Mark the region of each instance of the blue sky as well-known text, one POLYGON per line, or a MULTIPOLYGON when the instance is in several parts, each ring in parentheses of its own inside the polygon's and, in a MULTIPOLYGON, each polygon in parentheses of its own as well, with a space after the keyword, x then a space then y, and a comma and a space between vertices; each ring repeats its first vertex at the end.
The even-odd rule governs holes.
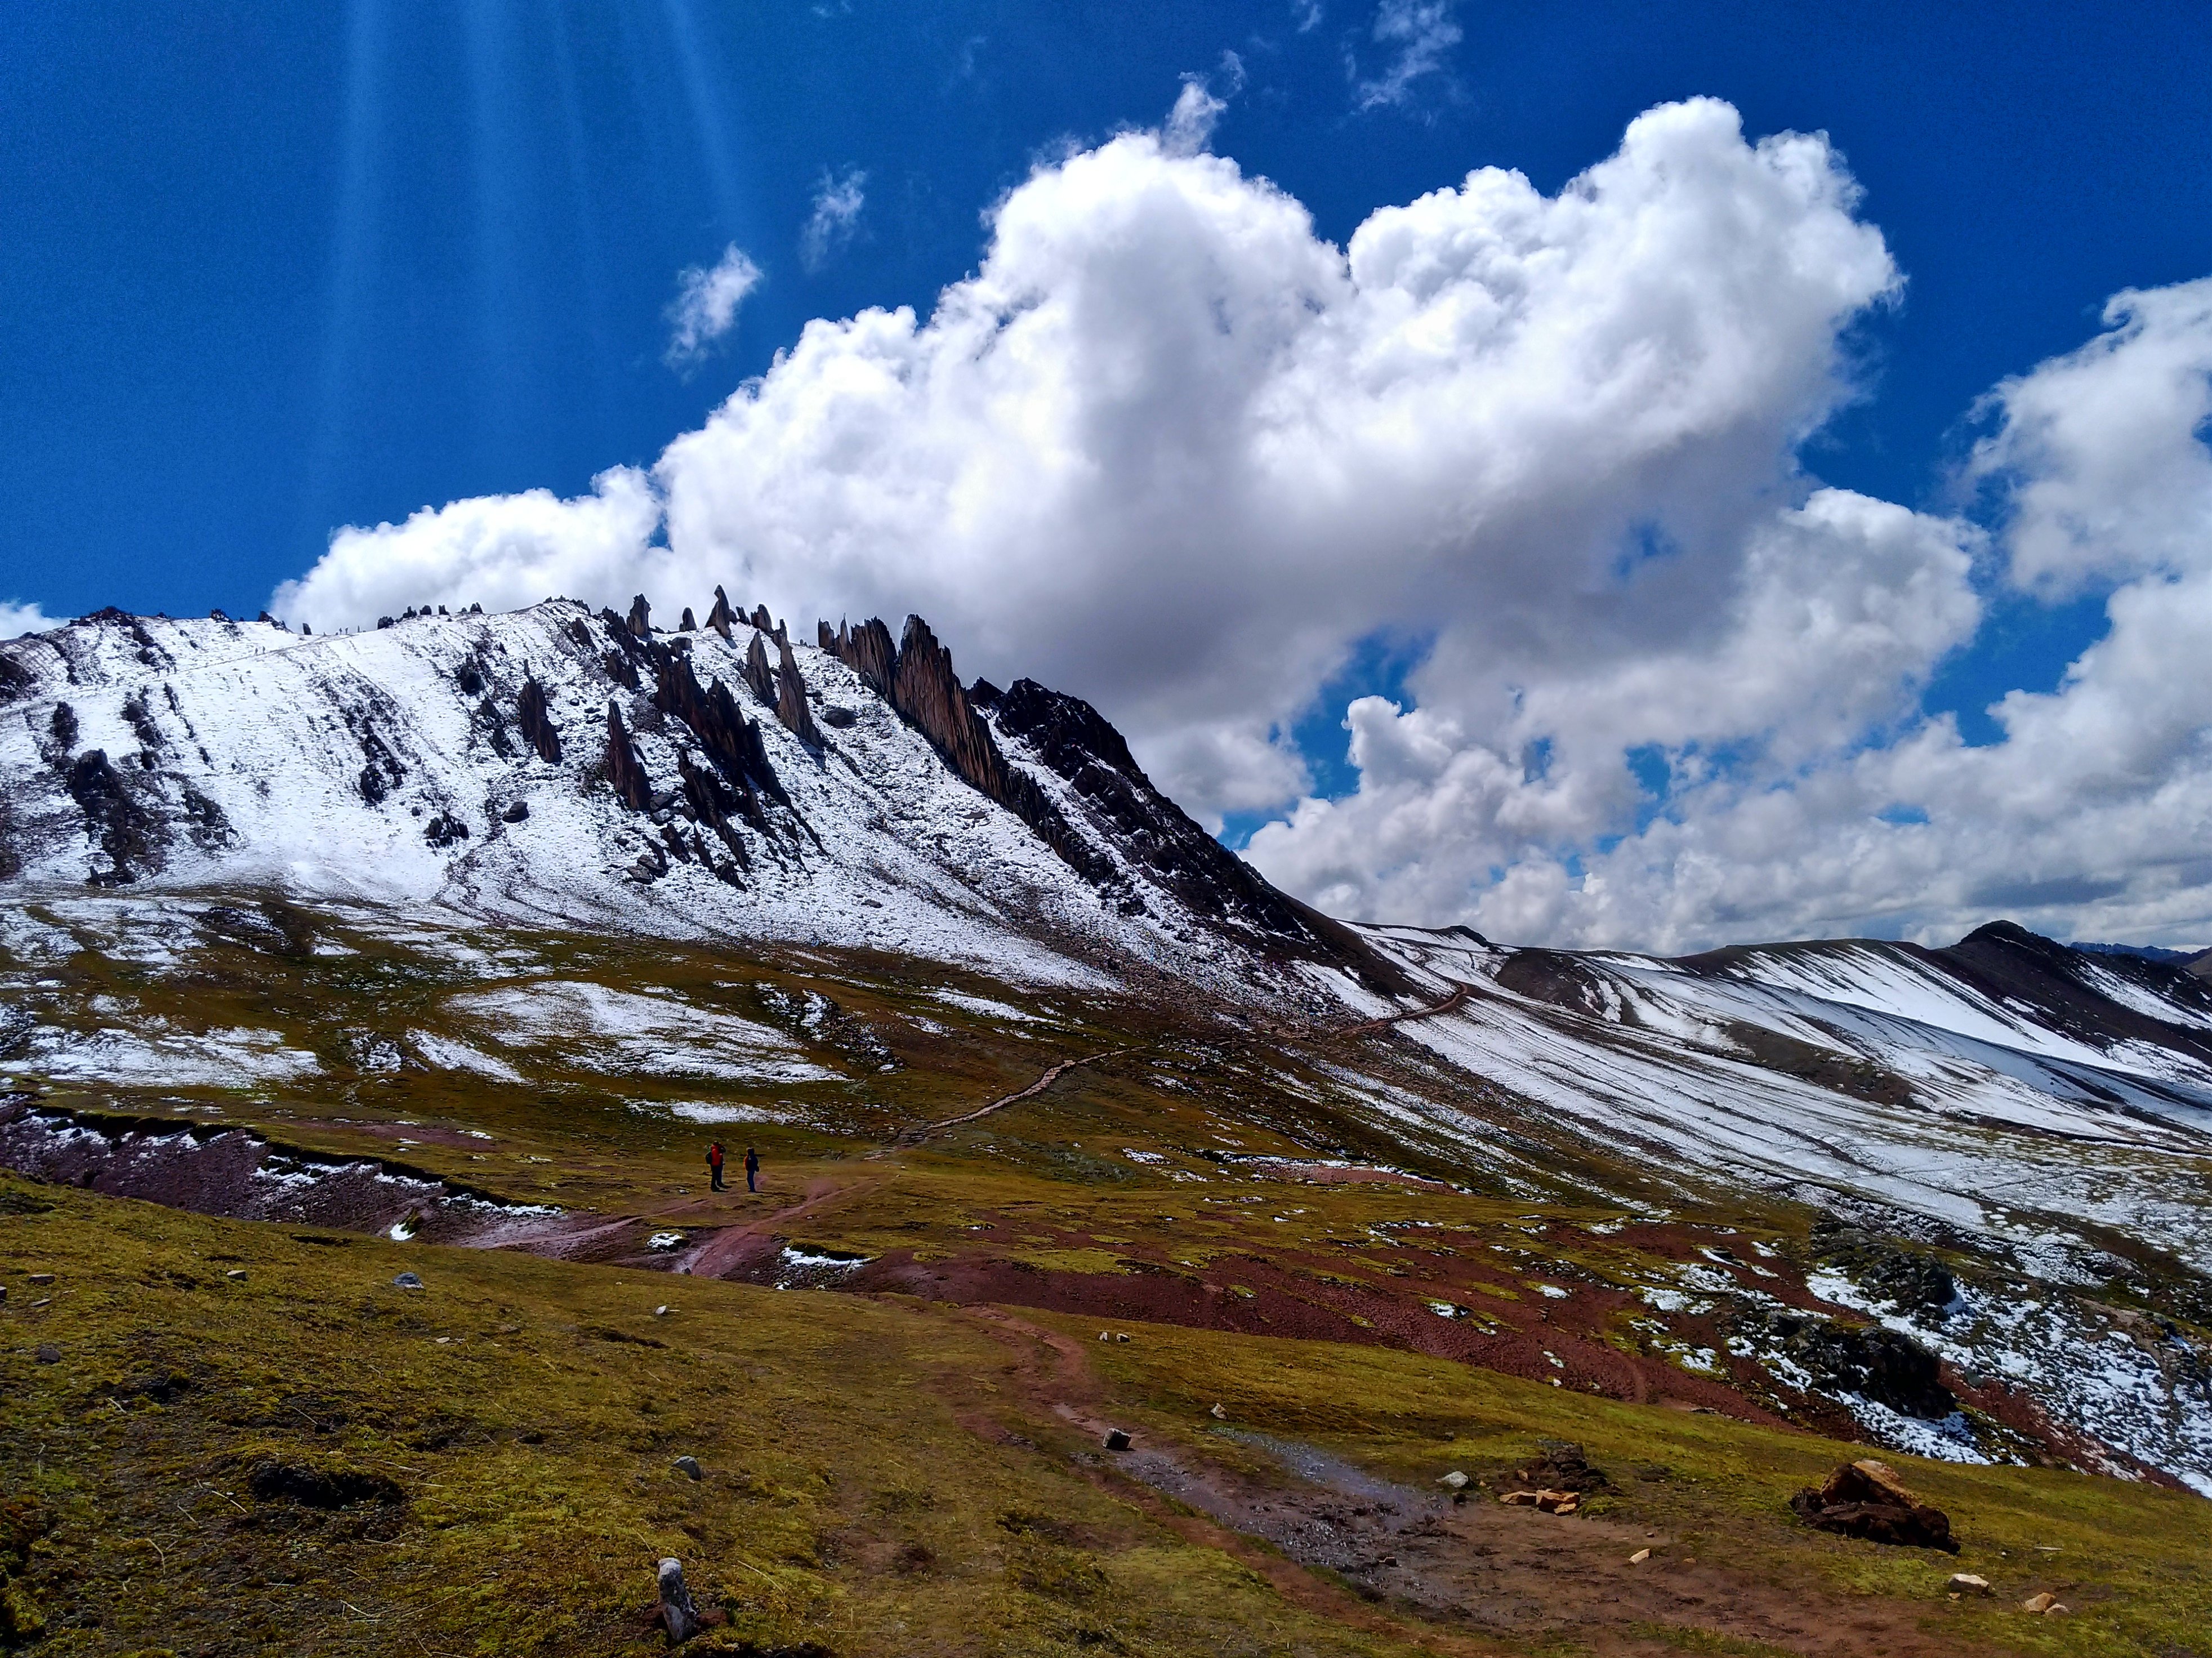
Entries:
MULTIPOLYGON (((1905 506, 1950 512, 1977 398, 2091 336, 2107 296, 2212 274, 2212 34, 2201 6, 1487 5, 1446 0, 1267 0, 1253 4, 713 3, 703 0, 295 5, 18 1, 0 81, 0 597, 61 616, 97 607, 251 612, 321 556, 336 526, 398 520, 423 506, 543 486, 572 497, 611 465, 647 465, 817 319, 933 299, 986 257, 986 211, 1045 161, 1161 120, 1191 73, 1223 97, 1211 148, 1304 203, 1321 237, 1341 243, 1369 215, 1492 165, 1519 168, 1546 194, 1611 154, 1639 112, 1695 94, 1729 100, 1749 135, 1825 131, 1906 281, 1900 303, 1868 307, 1844 336, 1864 396, 1829 416, 1798 459, 1819 480, 1905 506), (733 326, 696 361, 670 365, 670 308, 684 270, 709 268, 733 246, 759 270, 733 326), (848 185, 856 211, 817 217, 848 185)), ((1970 744, 2002 735, 1984 708, 2006 690, 2049 691, 2106 622, 2094 581, 2049 601, 1998 591, 1991 567, 1976 576, 1990 613, 1935 671, 1923 708, 1955 713, 1970 744)), ((1322 795, 1347 792, 1342 708, 1369 689, 1407 700, 1419 629, 1366 636, 1279 728, 1292 732, 1322 795)), ((1235 837, 1275 813, 1224 800, 1235 837)))

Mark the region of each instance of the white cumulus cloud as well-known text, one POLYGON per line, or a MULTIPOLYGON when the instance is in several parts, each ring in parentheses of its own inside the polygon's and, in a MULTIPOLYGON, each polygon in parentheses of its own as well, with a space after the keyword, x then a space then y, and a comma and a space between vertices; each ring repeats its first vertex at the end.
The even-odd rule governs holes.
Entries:
POLYGON ((1819 135, 1747 140, 1729 106, 1705 99, 1647 111, 1612 154, 1552 197, 1499 167, 1370 216, 1341 247, 1322 240, 1297 200, 1194 143, 1195 114, 1043 164, 994 210, 984 260, 923 315, 905 307, 818 320, 644 473, 617 468, 573 501, 541 491, 426 509, 402 525, 346 530, 276 608, 327 628, 426 603, 525 604, 550 593, 696 607, 715 584, 791 617, 927 615, 969 673, 1034 677, 1092 699, 1124 728, 1154 776, 1198 813, 1279 812, 1251 854, 1275 879, 1345 914, 1435 923, 1464 920, 1506 937, 1685 947, 1756 933, 1948 928, 1998 907, 2117 932, 2212 917, 2203 843, 2212 695, 2189 647, 2212 611, 2186 491, 2202 479, 2203 311, 2184 289, 2123 296, 2097 342, 1997 389, 1973 468, 1996 530, 1822 487, 1800 468, 1800 446, 1856 393, 1840 337, 1902 281, 1837 154, 1819 135), (2112 632, 2051 695, 2015 695, 1996 711, 2007 740, 1979 750, 1918 710, 1921 687, 1978 624, 1978 567, 2020 580, 2113 580, 2112 632), (1312 799, 1306 760, 1284 735, 1364 641, 1423 641, 1403 701, 1364 698, 1343 712, 1359 786, 1341 799, 1312 799), (2130 444, 2111 450, 2094 410, 2162 397, 2130 444))
POLYGON ((756 262, 732 243, 713 267, 690 267, 679 273, 678 295, 665 313, 672 331, 664 359, 670 367, 681 370, 696 365, 735 325, 740 305, 763 279, 756 262))
POLYGON ((47 630, 57 624, 55 619, 46 616, 38 604, 0 600, 0 639, 11 639, 24 634, 47 630))

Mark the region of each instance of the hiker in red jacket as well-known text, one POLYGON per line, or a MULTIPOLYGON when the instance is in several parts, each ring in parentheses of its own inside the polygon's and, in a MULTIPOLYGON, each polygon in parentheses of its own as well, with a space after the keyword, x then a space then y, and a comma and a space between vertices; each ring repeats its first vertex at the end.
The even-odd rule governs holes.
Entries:
POLYGON ((711 1189, 715 1192, 726 1191, 723 1175, 725 1155, 723 1148, 718 1140, 711 1142, 707 1153, 707 1160, 711 1174, 711 1189))

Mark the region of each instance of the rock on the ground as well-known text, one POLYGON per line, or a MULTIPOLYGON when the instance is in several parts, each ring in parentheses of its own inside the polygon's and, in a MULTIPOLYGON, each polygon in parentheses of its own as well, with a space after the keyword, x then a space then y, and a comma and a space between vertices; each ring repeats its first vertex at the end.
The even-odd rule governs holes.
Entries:
POLYGON ((1975 1574, 1959 1573, 1952 1575, 1946 1585, 1947 1591, 1954 1594, 1971 1594, 1987 1596, 1993 1593, 1991 1586, 1984 1577, 1975 1574))
POLYGON ((685 1583, 681 1562, 674 1558, 663 1558, 658 1564, 658 1582, 661 1616, 672 1646, 690 1640, 703 1625, 696 1604, 685 1583))
POLYGON ((701 1465, 695 1457, 687 1455, 676 1458, 672 1467, 695 1481, 703 1479, 703 1472, 701 1465))
POLYGON ((1790 1498, 1790 1507, 1809 1527, 1882 1544, 1936 1548, 1955 1552, 1958 1547, 1945 1513, 1922 1503, 1887 1465, 1869 1458, 1838 1466, 1820 1489, 1804 1488, 1790 1498))
POLYGON ((1121 1451, 1129 1449, 1132 1442, 1129 1434, 1118 1428, 1108 1430, 1103 1438, 1104 1448, 1109 1451, 1121 1451))
POLYGON ((394 1286, 404 1290, 419 1290, 424 1287, 423 1283, 419 1275, 410 1270, 398 1274, 393 1280, 394 1286))

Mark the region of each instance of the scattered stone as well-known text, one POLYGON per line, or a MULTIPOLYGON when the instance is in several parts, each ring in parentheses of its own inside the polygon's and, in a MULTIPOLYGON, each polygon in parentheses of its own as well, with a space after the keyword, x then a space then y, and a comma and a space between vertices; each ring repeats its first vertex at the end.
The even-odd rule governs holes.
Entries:
POLYGON ((412 1271, 405 1271, 396 1276, 392 1282, 394 1286, 404 1290, 422 1290, 424 1286, 420 1276, 412 1271))
POLYGON ((245 1269, 233 1268, 226 1271, 225 1278, 233 1281, 245 1281, 248 1275, 245 1269))
POLYGON ((27 1281, 32 1285, 43 1285, 51 1284, 55 1282, 55 1274, 49 1272, 34 1272, 27 1275, 27 1281))
POLYGON ((1211 1407, 1210 1415, 1217 1420, 1227 1420, 1227 1413, 1223 1405, 1217 1403, 1211 1407))
POLYGON ((1610 1483, 1606 1474, 1588 1463, 1582 1447, 1574 1442, 1540 1441, 1540 1455, 1514 1475, 1522 1487, 1583 1493, 1601 1490, 1610 1483))
POLYGON ((1940 1549, 1956 1553, 1958 1548, 1945 1513, 1921 1503, 1888 1466, 1869 1458, 1838 1466, 1820 1489, 1804 1488, 1791 1497, 1790 1506, 1809 1527, 1878 1543, 1940 1549))
POLYGON ((1453 1470, 1441 1477, 1438 1483, 1455 1491, 1462 1491, 1469 1482, 1469 1477, 1462 1471, 1453 1470))
POLYGON ((673 1310, 671 1306, 664 1303, 657 1305, 653 1310, 653 1317, 663 1317, 670 1315, 673 1310))
POLYGON ((1582 1495, 1577 1491, 1547 1489, 1516 1491, 1503 1494, 1499 1499, 1502 1503, 1513 1506, 1533 1506, 1544 1512, 1564 1515, 1577 1512, 1582 1495))
POLYGON ((695 1457, 687 1455, 675 1459, 672 1467, 696 1482, 703 1479, 703 1471, 701 1465, 695 1457))
POLYGON ((1103 1442, 1105 1448, 1109 1451, 1121 1451, 1130 1448, 1132 1442, 1130 1436, 1126 1431, 1114 1428, 1107 1432, 1103 1442))
POLYGON ((1112 1339, 1109 1332, 1103 1330, 1098 1333, 1097 1340, 1102 1343, 1108 1342, 1112 1339))
POLYGON ((1991 1586, 1984 1577, 1974 1574, 1960 1573, 1952 1575, 1946 1585, 1947 1591, 1958 1594, 1972 1594, 1989 1596, 1994 1593, 1991 1586))
POLYGON ((2047 1612, 2051 1606, 2057 1604, 2056 1595, 2049 1592, 2040 1592, 2021 1602, 2021 1610, 2039 1615, 2047 1612))
POLYGON ((1127 1333, 1117 1332, 1114 1336, 1115 1342, 1126 1344, 1130 1341, 1131 1338, 1127 1333))
POLYGON ((61 1357, 58 1348, 52 1345, 41 1345, 36 1349, 35 1357, 37 1363, 43 1364, 52 1364, 58 1363, 61 1357))
POLYGON ((702 1625, 698 1610, 685 1584, 681 1562, 674 1558, 665 1558, 659 1562, 658 1580, 661 1616, 671 1645, 681 1644, 699 1632, 702 1625))
POLYGON ((1648 1546, 1638 1550, 1629 1558, 1629 1564, 1639 1564, 1650 1559, 1652 1552, 1648 1546))
POLYGON ((509 823, 517 823, 526 820, 529 816, 529 808, 526 801, 517 799, 510 804, 501 815, 503 821, 509 823))

